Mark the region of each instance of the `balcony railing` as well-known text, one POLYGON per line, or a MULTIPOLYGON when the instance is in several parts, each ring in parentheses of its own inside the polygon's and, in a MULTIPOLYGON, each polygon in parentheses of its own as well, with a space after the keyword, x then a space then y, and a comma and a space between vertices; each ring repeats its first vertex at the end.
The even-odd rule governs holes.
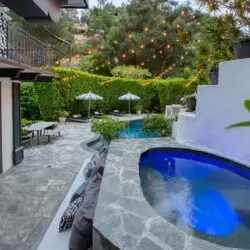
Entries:
POLYGON ((42 68, 48 66, 48 67, 53 66, 53 60, 54 56, 51 48, 39 40, 13 24, 9 18, 5 14, 0 14, 0 59, 12 60, 19 63, 37 68, 42 68))

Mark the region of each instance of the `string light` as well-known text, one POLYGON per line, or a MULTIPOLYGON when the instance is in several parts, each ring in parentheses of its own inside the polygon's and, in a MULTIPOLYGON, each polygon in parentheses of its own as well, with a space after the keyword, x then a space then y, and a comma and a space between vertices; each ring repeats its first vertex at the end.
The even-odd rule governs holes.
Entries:
POLYGON ((180 60, 184 60, 184 56, 179 57, 182 59, 180 60))
POLYGON ((88 54, 91 55, 92 53, 91 49, 90 51, 89 49, 88 54))
MULTIPOLYGON (((162 72, 159 77, 160 77, 165 73, 169 71, 170 70, 169 68, 162 72)), ((118 58, 114 58, 114 62, 118 63, 119 61, 119 59, 118 58)), ((144 49, 146 45, 142 44, 140 46, 141 49, 144 49)), ((171 45, 170 44, 165 45, 169 50, 171 47, 171 45)), ((179 14, 183 15, 188 14, 184 12, 186 11, 181 11, 181 13, 179 14)), ((150 31, 149 30, 148 27, 145 27, 144 30, 146 32, 150 31)), ((132 34, 128 34, 127 38, 132 38, 132 34)), ((126 58, 126 54, 122 54, 121 58, 126 58)), ((167 36, 167 32, 163 32, 163 36, 167 36)), ((133 53, 134 55, 135 51, 133 48, 131 51, 132 55, 133 53)), ((178 24, 177 23, 176 28, 180 28, 180 24, 178 24)), ((116 44, 118 44, 118 41, 116 40, 112 41, 116 44)), ((152 44, 155 41, 152 37, 151 42, 152 44)), ((161 50, 160 49, 159 54, 163 54, 163 51, 161 50)), ((139 67, 141 64, 143 67, 144 63, 143 61, 140 65, 136 65, 139 67)), ((196 19, 196 16, 194 15, 191 17, 194 19, 196 19)), ((166 20, 162 20, 162 23, 166 23, 166 20)), ((155 59, 156 57, 156 55, 153 55, 152 58, 155 59)), ((110 65, 111 63, 110 61, 105 64, 110 65)), ((170 66, 171 70, 174 66, 175 68, 175 64, 173 64, 171 68, 170 66)), ((199 25, 200 25, 200 22, 195 22, 199 25)), ((176 42, 178 42, 181 40, 177 39, 176 42)), ((187 52, 184 54, 186 55, 189 53, 187 52)), ((102 45, 101 47, 103 49, 104 49, 102 45)), ((180 59, 184 60, 184 56, 183 59, 182 58, 180 59)), ((187 30, 186 33, 187 34, 188 34, 187 30)), ((150 61, 149 59, 146 61, 150 61)), ((92 50, 91 53, 92 55, 92 50)))

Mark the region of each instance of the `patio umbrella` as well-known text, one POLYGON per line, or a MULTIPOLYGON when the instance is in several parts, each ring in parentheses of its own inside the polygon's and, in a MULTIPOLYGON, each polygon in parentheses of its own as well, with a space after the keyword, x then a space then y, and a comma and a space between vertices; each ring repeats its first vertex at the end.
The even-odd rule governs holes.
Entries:
POLYGON ((130 92, 124 95, 119 97, 119 100, 128 100, 129 102, 129 115, 130 113, 130 101, 133 100, 140 100, 140 97, 136 96, 137 95, 131 94, 130 92))
POLYGON ((90 118, 90 112, 91 100, 103 100, 103 98, 102 97, 95 94, 91 92, 88 93, 84 94, 83 94, 76 97, 76 99, 81 100, 88 100, 89 102, 89 108, 88 113, 90 118))

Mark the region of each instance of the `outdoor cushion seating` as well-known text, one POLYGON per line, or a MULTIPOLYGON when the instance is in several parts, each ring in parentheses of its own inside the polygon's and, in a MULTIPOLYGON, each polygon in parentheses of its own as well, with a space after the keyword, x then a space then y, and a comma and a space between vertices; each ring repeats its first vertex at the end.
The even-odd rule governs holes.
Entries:
POLYGON ((83 117, 80 115, 73 115, 73 116, 68 118, 68 121, 75 122, 84 123, 88 123, 90 121, 90 117, 83 117))
POLYGON ((94 117, 97 118, 102 118, 102 117, 104 114, 97 111, 95 112, 94 113, 94 117))
POLYGON ((92 242, 92 233, 93 219, 98 198, 99 191, 102 178, 98 171, 100 170, 96 167, 92 172, 91 181, 89 184, 85 193, 84 200, 83 202, 77 211, 74 220, 70 238, 69 243, 69 250, 87 250, 91 246, 92 242))
POLYGON ((87 187, 90 181, 90 179, 86 179, 79 188, 75 191, 70 200, 70 203, 75 202, 73 201, 79 197, 84 195, 87 187))
POLYGON ((96 167, 97 164, 99 160, 99 156, 98 158, 97 155, 93 155, 90 161, 87 165, 88 166, 84 169, 83 173, 85 176, 85 178, 90 178, 91 176, 92 170, 95 166, 96 167))
POLYGON ((111 115, 117 116, 121 116, 126 115, 124 113, 120 113, 120 111, 118 110, 113 110, 113 112, 111 112, 111 115))
POLYGON ((72 202, 65 211, 63 215, 62 216, 59 226, 59 232, 61 232, 66 230, 72 227, 73 222, 74 218, 75 215, 77 210, 80 206, 82 204, 84 197, 82 196, 80 196, 72 202))

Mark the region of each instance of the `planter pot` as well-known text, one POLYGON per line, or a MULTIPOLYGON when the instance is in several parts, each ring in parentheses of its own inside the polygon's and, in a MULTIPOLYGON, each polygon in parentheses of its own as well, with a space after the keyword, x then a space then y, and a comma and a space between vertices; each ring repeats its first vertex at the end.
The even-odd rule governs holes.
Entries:
POLYGON ((218 84, 219 74, 219 69, 218 67, 214 67, 210 72, 210 80, 211 84, 216 85, 218 84))
POLYGON ((66 121, 66 117, 59 117, 59 122, 61 123, 65 123, 66 121))
POLYGON ((234 55, 235 59, 239 59, 250 58, 250 40, 245 40, 243 41, 242 41, 236 44, 234 44, 234 55))
POLYGON ((139 114, 139 116, 142 112, 143 111, 137 110, 137 114, 139 114))
POLYGON ((194 98, 189 98, 191 99, 187 99, 187 106, 190 112, 191 111, 195 111, 196 109, 196 99, 194 98))

